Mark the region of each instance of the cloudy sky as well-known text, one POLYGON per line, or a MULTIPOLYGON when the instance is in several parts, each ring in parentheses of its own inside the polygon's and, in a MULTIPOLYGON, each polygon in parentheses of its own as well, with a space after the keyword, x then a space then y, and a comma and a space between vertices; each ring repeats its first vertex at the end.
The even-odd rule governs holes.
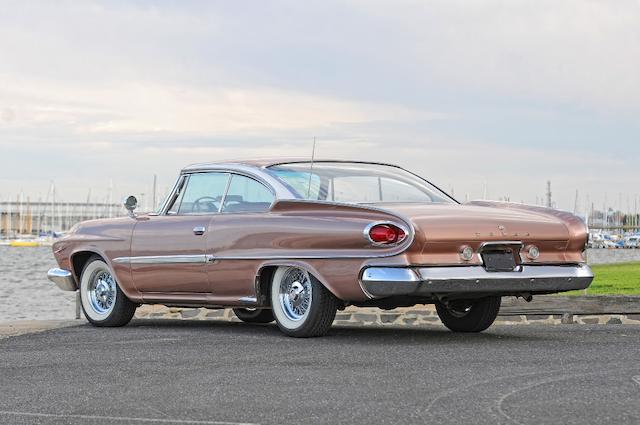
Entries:
POLYGON ((0 0, 0 202, 23 192, 32 198, 45 197, 51 180, 55 182, 59 198, 83 201, 91 188, 93 198, 105 199, 112 181, 114 198, 130 193, 149 193, 153 174, 158 174, 160 192, 170 185, 181 167, 190 163, 239 157, 310 155, 313 136, 318 138, 317 154, 321 157, 395 162, 421 174, 461 199, 487 197, 534 203, 543 196, 549 179, 559 208, 573 209, 576 189, 582 210, 587 201, 633 209, 640 190, 640 1, 487 1, 226 1, 30 2, 0 0))

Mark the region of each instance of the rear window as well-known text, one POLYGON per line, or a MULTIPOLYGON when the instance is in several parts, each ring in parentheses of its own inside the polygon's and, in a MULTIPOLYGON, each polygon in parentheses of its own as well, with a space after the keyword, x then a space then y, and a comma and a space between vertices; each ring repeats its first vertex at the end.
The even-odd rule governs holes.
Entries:
POLYGON ((400 168, 387 165, 359 163, 317 162, 312 165, 308 163, 298 163, 282 164, 270 167, 267 170, 287 186, 298 198, 302 199, 357 203, 411 202, 422 203, 451 203, 455 202, 452 198, 428 182, 400 168))

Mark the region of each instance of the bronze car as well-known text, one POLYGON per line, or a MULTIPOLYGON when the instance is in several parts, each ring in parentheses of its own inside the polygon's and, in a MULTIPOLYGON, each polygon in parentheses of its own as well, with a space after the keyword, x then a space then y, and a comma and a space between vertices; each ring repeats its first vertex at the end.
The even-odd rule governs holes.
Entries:
POLYGON ((479 332, 489 327, 496 318, 502 296, 530 296, 587 288, 594 277, 583 256, 588 233, 583 220, 566 212, 518 204, 483 201, 461 204, 422 178, 396 166, 374 163, 330 161, 277 161, 257 160, 193 165, 183 169, 170 195, 157 212, 135 215, 136 198, 127 198, 130 217, 82 222, 52 247, 60 268, 49 271, 49 278, 63 289, 80 292, 84 315, 95 326, 122 326, 131 320, 137 305, 151 303, 185 307, 231 308, 242 321, 266 323, 275 320, 282 331, 291 336, 317 336, 328 332, 337 310, 349 305, 388 308, 434 303, 442 322, 452 331, 479 332))

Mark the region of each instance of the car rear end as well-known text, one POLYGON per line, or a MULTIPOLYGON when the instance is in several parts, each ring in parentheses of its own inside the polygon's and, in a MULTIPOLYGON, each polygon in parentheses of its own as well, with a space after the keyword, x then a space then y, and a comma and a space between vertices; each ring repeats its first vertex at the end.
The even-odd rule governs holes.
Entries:
POLYGON ((396 205, 390 208, 411 221, 415 233, 414 242, 404 255, 407 263, 403 266, 372 264, 362 270, 360 280, 362 290, 372 299, 402 296, 441 299, 455 299, 513 295, 528 298, 535 294, 546 294, 587 288, 593 280, 593 273, 587 264, 583 253, 589 236, 585 225, 575 216, 557 211, 511 204, 484 203, 480 205, 396 205))

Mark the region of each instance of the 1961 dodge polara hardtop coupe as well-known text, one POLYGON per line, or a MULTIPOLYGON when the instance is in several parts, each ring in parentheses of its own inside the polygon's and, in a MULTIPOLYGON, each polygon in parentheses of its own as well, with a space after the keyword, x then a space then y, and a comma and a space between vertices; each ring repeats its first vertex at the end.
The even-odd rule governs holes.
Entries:
POLYGON ((83 222, 52 247, 60 268, 49 270, 49 278, 64 290, 79 291, 85 317, 95 326, 121 326, 130 322, 137 305, 151 303, 185 307, 232 308, 241 321, 259 323, 275 322, 285 334, 301 337, 316 336, 327 333, 337 310, 349 305, 388 308, 434 303, 444 325, 456 332, 479 332, 489 327, 497 316, 502 296, 519 296, 529 300, 532 295, 587 288, 594 277, 583 256, 588 232, 582 220, 572 214, 534 206, 483 201, 461 204, 419 176, 392 165, 346 161, 253 160, 193 165, 183 169, 170 195, 157 212, 135 215, 136 199, 130 196, 125 203, 130 217, 83 222))

